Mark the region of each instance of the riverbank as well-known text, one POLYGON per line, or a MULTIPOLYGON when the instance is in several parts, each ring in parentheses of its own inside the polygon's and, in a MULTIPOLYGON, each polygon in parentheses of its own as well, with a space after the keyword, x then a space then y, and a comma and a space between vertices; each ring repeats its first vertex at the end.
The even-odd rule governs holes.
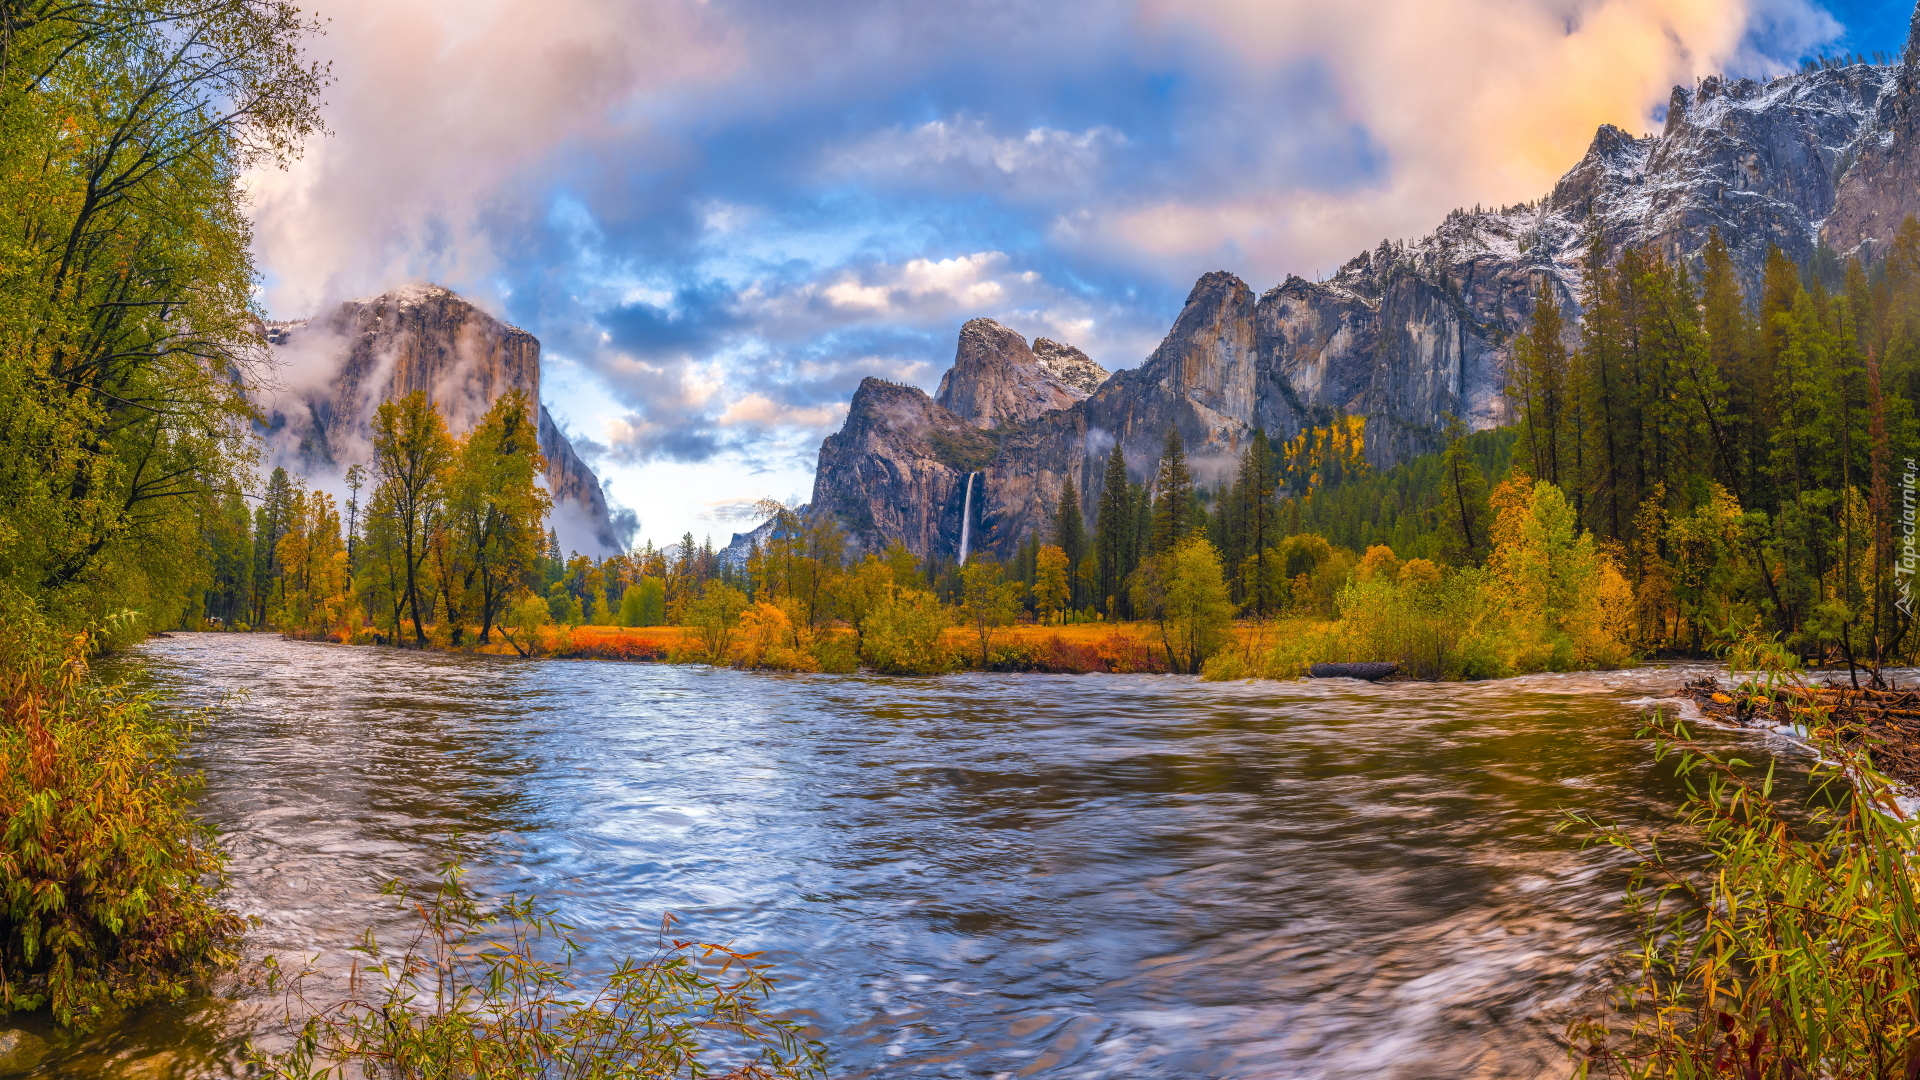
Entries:
MULTIPOLYGON (((940 632, 938 650, 945 660, 938 671, 916 670, 915 675, 975 671, 1056 674, 1162 674, 1171 670, 1158 623, 1093 621, 1058 625, 1019 623, 993 628, 984 666, 977 629, 959 625, 940 632)), ((495 629, 488 643, 478 643, 477 629, 469 629, 462 644, 454 645, 440 627, 429 625, 427 651, 554 659, 709 664, 700 628, 672 625, 633 627, 594 625, 545 625, 531 641, 520 631, 495 629)), ((1201 673, 1212 682, 1305 677, 1314 664, 1380 660, 1395 653, 1371 653, 1337 637, 1338 621, 1308 618, 1234 622, 1201 673)), ((759 670, 820 671, 845 674, 862 669, 855 631, 841 626, 804 634, 813 644, 777 649, 746 647, 750 633, 744 624, 734 630, 728 660, 717 665, 759 670), (811 658, 829 656, 825 665, 811 658), (839 649, 820 647, 838 641, 839 649)), ((385 637, 367 628, 316 635, 282 631, 284 637, 359 645, 390 645, 385 637)), ((1398 664, 1393 680, 1477 681, 1488 676, 1439 679, 1421 675, 1417 665, 1398 664)), ((1661 662, 1695 662, 1703 657, 1666 656, 1661 662)), ((1511 677, 1534 672, 1522 670, 1491 677, 1511 677)), ((398 644, 413 647, 409 634, 398 644)))
MULTIPOLYGON (((960 626, 945 630, 940 641, 954 671, 986 671, 1064 674, 1134 674, 1163 673, 1169 669, 1155 624, 1143 622, 1093 622, 1062 625, 1015 624, 992 631, 988 666, 978 664, 979 641, 974 630, 960 626)), ((437 628, 429 627, 429 651, 561 659, 661 663, 682 662, 703 663, 697 629, 683 626, 629 627, 584 625, 543 627, 536 641, 524 641, 496 630, 488 644, 477 643, 477 633, 469 632, 469 644, 453 646, 437 628)), ((386 644, 385 639, 364 631, 311 636, 282 634, 294 640, 322 640, 359 645, 386 644)), ((1270 624, 1248 624, 1235 628, 1235 645, 1255 648, 1274 635, 1270 624)), ((851 629, 830 629, 819 634, 854 641, 851 629)), ((774 667, 763 662, 752 667, 774 667)))

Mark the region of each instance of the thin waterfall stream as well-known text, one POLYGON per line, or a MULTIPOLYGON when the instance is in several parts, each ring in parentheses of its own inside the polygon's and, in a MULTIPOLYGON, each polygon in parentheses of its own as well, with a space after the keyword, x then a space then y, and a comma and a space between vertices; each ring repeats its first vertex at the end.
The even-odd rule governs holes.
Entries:
POLYGON ((970 542, 970 522, 972 502, 971 493, 977 472, 969 472, 963 494, 963 515, 958 554, 958 561, 962 566, 967 562, 970 542))
MULTIPOLYGON (((207 777, 201 809, 232 856, 229 904, 260 921, 245 951, 343 974, 363 932, 397 940, 407 926, 379 887, 394 878, 421 885, 457 854, 484 895, 533 894, 558 910, 597 965, 651 951, 663 912, 677 915, 676 935, 764 951, 779 967, 778 999, 829 1045, 835 1080, 1018 1077, 1085 1080, 1537 1078, 1569 1075, 1559 1037, 1568 1018, 1599 1005, 1612 961, 1636 933, 1621 905, 1623 864, 1554 830, 1576 808, 1639 829, 1668 823, 1683 786, 1638 735, 1646 705, 1707 668, 1548 675, 1465 685, 1337 681, 1210 683, 1174 676, 972 674, 934 678, 766 674, 685 666, 549 661, 295 642, 264 635, 181 634, 144 645, 122 664, 147 687, 185 708, 207 708, 186 763, 207 777)), ((230 994, 154 1009, 62 1050, 40 1075, 61 1078, 239 1076, 243 1041, 272 1035, 279 999, 232 987, 230 994)), ((1785 741, 1745 732, 1707 734, 1752 758, 1776 752, 1786 784, 1803 783, 1805 759, 1785 741)))

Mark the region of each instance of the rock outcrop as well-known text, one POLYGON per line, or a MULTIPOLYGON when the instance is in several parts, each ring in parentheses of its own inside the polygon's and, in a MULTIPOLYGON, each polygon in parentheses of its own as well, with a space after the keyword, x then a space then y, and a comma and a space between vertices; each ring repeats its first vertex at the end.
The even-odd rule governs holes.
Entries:
MULTIPOLYGON (((371 458, 371 420, 380 403, 423 390, 457 435, 470 430, 499 396, 517 388, 538 402, 540 383, 540 343, 531 333, 504 324, 441 286, 409 286, 380 296, 345 302, 325 315, 310 320, 271 323, 264 328, 278 360, 275 382, 253 391, 263 414, 269 462, 309 476, 335 476, 371 458)), ((553 522, 564 549, 601 554, 622 550, 600 483, 541 405, 539 442, 547 463, 544 479, 555 500, 553 522)))
POLYGON ((1197 481, 1209 486, 1223 481, 1254 429, 1285 439, 1344 415, 1366 417, 1366 457, 1378 468, 1436 448, 1450 416, 1482 430, 1511 420, 1505 389, 1510 341, 1527 323, 1542 284, 1576 327, 1587 264, 1637 247, 1697 267, 1715 230, 1728 242, 1738 272, 1752 290, 1773 247, 1804 264, 1823 248, 1873 257, 1910 214, 1920 213, 1920 8, 1913 36, 1900 66, 1849 65, 1760 81, 1708 78, 1692 89, 1675 87, 1661 133, 1640 137, 1603 125, 1583 158, 1542 199, 1515 206, 1454 211, 1430 236, 1411 242, 1381 242, 1318 283, 1291 276, 1259 297, 1230 272, 1209 273, 1197 282, 1164 342, 1139 367, 1105 376, 1072 365, 1066 349, 1044 339, 1033 347, 990 319, 968 322, 936 402, 908 387, 887 387, 887 436, 875 438, 875 395, 863 386, 844 430, 823 445, 812 506, 841 520, 864 547, 901 538, 920 556, 953 557, 958 539, 958 486, 967 471, 982 471, 981 529, 974 548, 1004 555, 1028 536, 1043 533, 1066 479, 1072 478, 1089 513, 1097 502, 1105 457, 1118 442, 1135 480, 1151 474, 1169 425, 1181 431, 1197 481), (932 454, 930 439, 959 423, 977 428, 994 446, 953 465, 932 454))
POLYGON ((1085 376, 1058 347, 1048 355, 1054 364, 1041 361, 1022 336, 990 319, 974 319, 962 326, 954 364, 943 377, 935 400, 945 409, 983 429, 1018 425, 1086 398, 1088 392, 1056 375, 1055 365, 1085 376))
POLYGON ((965 475, 986 468, 999 452, 999 440, 981 428, 974 418, 961 416, 928 398, 922 390, 868 377, 856 389, 843 430, 825 439, 820 454, 812 512, 830 514, 841 522, 859 546, 876 551, 896 539, 921 555, 958 547, 965 475))
POLYGON ((1088 395, 1094 393, 1111 374, 1078 348, 1045 338, 1036 338, 1032 347, 1035 358, 1041 366, 1061 382, 1088 395))

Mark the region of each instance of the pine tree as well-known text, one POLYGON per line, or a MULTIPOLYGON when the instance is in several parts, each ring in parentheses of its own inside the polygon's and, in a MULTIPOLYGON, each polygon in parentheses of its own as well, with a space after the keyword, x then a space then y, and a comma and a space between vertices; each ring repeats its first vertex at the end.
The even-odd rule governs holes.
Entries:
POLYGON ((1605 248, 1597 232, 1587 254, 1582 302, 1585 311, 1575 393, 1582 417, 1584 509, 1594 533, 1619 542, 1627 538, 1637 502, 1634 491, 1626 481, 1630 452, 1628 339, 1617 274, 1605 264, 1605 248))
POLYGON ((346 540, 350 568, 357 568, 357 546, 360 529, 359 524, 361 506, 360 493, 365 484, 366 471, 360 464, 353 464, 346 470, 344 480, 349 490, 349 497, 346 504, 347 518, 346 540))
MULTIPOLYGON (((1275 501, 1279 480, 1270 443, 1263 429, 1255 429, 1242 456, 1235 484, 1220 506, 1217 544, 1232 575, 1234 596, 1243 603, 1254 594, 1249 581, 1263 580, 1268 551, 1279 540, 1275 501)), ((1264 614, 1263 605, 1255 604, 1256 614, 1264 614)))
POLYGON ((1529 451, 1535 476, 1566 488, 1574 486, 1574 430, 1569 357, 1563 339, 1564 327, 1557 294, 1544 276, 1535 293, 1533 315, 1527 332, 1514 341, 1513 372, 1507 388, 1520 406, 1523 440, 1529 451))
POLYGON ((293 485, 284 467, 276 467, 270 476, 265 495, 255 515, 254 536, 254 567, 253 578, 256 586, 251 621, 257 627, 265 624, 275 601, 272 592, 281 575, 277 552, 280 541, 289 526, 292 509, 293 485))
POLYGON ((1466 428, 1457 418, 1449 416, 1447 428, 1448 445, 1442 456, 1442 478, 1444 486, 1441 499, 1442 517, 1448 532, 1446 550, 1451 560, 1460 565, 1478 565, 1488 551, 1490 515, 1484 476, 1466 454, 1466 428))
POLYGON ((1080 569, 1088 550, 1088 538, 1078 492, 1070 474, 1064 480, 1060 498, 1055 511, 1053 523, 1054 542, 1067 557, 1067 577, 1072 595, 1068 599, 1067 606, 1074 609, 1084 606, 1090 598, 1082 595, 1080 569))
POLYGON ((1701 328, 1707 340, 1710 361, 1720 383, 1727 389, 1720 422, 1724 478, 1729 487, 1746 504, 1764 458, 1765 432, 1762 414, 1765 386, 1754 360, 1751 324, 1729 248, 1717 229, 1713 229, 1703 253, 1701 328))
POLYGON ((1123 600, 1125 578, 1133 568, 1133 535, 1136 517, 1124 455, 1117 441, 1111 451, 1104 474, 1096 519, 1094 543, 1098 574, 1096 604, 1106 615, 1117 616, 1116 606, 1123 600))
POLYGON ((1186 465, 1184 447, 1176 427, 1170 424, 1154 488, 1154 504, 1152 513, 1149 553, 1154 554, 1171 551, 1177 543, 1192 531, 1192 508, 1194 501, 1194 486, 1186 465))
POLYGON ((219 620, 227 628, 253 619, 253 577, 255 562, 252 534, 252 517, 240 492, 232 492, 219 502, 219 512, 204 526, 212 580, 204 601, 205 614, 219 620))
MULTIPOLYGON (((1128 538, 1128 572, 1129 576, 1152 554, 1151 543, 1153 531, 1155 503, 1152 491, 1146 483, 1129 485, 1130 505, 1133 510, 1133 528, 1128 538)), ((1132 608, 1131 590, 1123 598, 1131 615, 1139 615, 1132 608)))

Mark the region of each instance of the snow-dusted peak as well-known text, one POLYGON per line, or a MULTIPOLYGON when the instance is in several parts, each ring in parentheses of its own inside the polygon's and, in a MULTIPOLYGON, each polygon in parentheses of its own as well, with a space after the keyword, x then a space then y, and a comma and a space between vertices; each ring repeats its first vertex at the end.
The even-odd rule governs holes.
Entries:
POLYGON ((1032 347, 1034 355, 1040 366, 1062 382, 1084 394, 1091 395, 1106 381, 1110 373, 1078 348, 1046 338, 1036 338, 1032 347))

